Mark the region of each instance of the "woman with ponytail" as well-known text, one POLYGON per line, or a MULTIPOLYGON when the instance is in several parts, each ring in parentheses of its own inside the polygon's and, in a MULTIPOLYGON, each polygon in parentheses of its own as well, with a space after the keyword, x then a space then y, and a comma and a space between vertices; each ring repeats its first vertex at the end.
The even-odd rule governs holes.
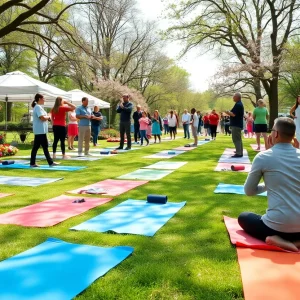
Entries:
POLYGON ((49 166, 53 166, 57 165, 51 158, 48 149, 48 142, 47 138, 48 126, 48 122, 51 118, 43 108, 42 106, 45 100, 42 94, 36 94, 31 106, 33 107, 33 124, 34 142, 33 147, 31 152, 30 167, 39 167, 36 163, 36 154, 41 145, 42 147, 49 166))

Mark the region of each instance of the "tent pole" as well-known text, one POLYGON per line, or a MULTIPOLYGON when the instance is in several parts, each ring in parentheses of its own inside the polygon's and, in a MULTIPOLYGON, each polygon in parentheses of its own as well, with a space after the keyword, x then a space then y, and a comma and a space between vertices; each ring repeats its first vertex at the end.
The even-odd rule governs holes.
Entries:
POLYGON ((7 106, 8 102, 8 98, 6 95, 5 100, 6 105, 5 120, 5 129, 7 132, 7 121, 8 115, 7 106))
POLYGON ((109 107, 109 129, 110 129, 111 115, 111 107, 109 107))

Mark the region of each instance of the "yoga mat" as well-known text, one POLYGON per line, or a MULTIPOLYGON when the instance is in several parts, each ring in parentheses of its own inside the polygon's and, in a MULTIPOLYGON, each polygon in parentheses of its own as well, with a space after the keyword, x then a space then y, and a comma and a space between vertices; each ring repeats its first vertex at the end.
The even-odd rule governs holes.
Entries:
MULTIPOLYGON (((235 148, 225 148, 224 153, 223 151, 223 156, 227 156, 231 157, 230 156, 235 154, 235 148)), ((243 149, 243 154, 244 156, 248 156, 248 153, 246 149, 243 149)))
POLYGON ((168 197, 165 195, 161 195, 151 194, 147 196, 147 203, 166 204, 167 203, 168 197))
POLYGON ((186 164, 188 163, 186 162, 175 162, 161 161, 154 164, 144 167, 142 168, 147 169, 151 169, 168 170, 175 170, 181 167, 186 164))
POLYGON ((251 163, 249 157, 247 156, 240 157, 238 158, 234 158, 230 156, 226 155, 222 155, 219 160, 218 162, 222 163, 239 164, 249 164, 251 163))
POLYGON ((161 179, 175 171, 173 170, 159 170, 143 169, 139 169, 133 172, 117 177, 120 179, 130 179, 145 180, 149 180, 149 181, 153 180, 157 180, 161 179))
POLYGON ((250 144, 251 148, 255 151, 259 152, 260 151, 265 151, 266 150, 265 145, 261 144, 263 145, 260 145, 260 150, 256 150, 258 146, 256 145, 258 144, 250 144))
POLYGON ((146 158, 157 158, 168 159, 176 156, 180 154, 184 153, 184 151, 178 151, 175 149, 173 150, 167 150, 159 152, 158 153, 146 156, 143 157, 146 158), (174 151, 176 153, 172 155, 167 153, 170 151, 174 151))
POLYGON ((114 247, 101 247, 69 243, 53 238, 49 238, 44 242, 34 247, 17 255, 0 262, 0 299, 13 300, 67 300, 72 299, 77 295, 83 291, 97 279, 102 276, 125 259, 133 252, 133 248, 124 246, 114 247))
POLYGON ((51 167, 48 165, 39 165, 39 167, 35 167, 33 168, 29 166, 31 165, 17 164, 13 164, 9 165, 0 165, 0 169, 23 169, 38 170, 42 170, 61 171, 75 171, 80 170, 86 168, 85 166, 64 166, 60 165, 51 167))
POLYGON ((44 184, 51 183, 60 180, 64 179, 62 178, 44 178, 26 177, 6 176, 0 176, 0 184, 6 185, 23 186, 29 186, 33 187, 38 186, 44 184))
POLYGON ((67 192, 70 193, 79 194, 83 194, 87 193, 84 191, 95 188, 103 189, 107 195, 117 196, 128 191, 144 184, 148 183, 148 181, 143 181, 121 180, 116 180, 109 179, 102 181, 89 185, 70 191, 67 192))
POLYGON ((4 193, 0 193, 0 198, 2 198, 13 195, 13 194, 4 193))
MULTIPOLYGON (((216 171, 228 171, 232 172, 231 168, 232 164, 230 163, 218 163, 217 167, 213 170, 216 171)), ((250 172, 251 168, 252 165, 250 164, 242 164, 246 167, 245 168, 244 170, 234 171, 237 172, 248 172, 246 173, 250 172)))
POLYGON ((237 219, 232 218, 225 216, 224 217, 224 222, 227 230, 229 234, 231 243, 237 246, 238 247, 243 247, 255 249, 266 250, 280 251, 285 252, 290 252, 275 246, 269 245, 265 243, 265 242, 253 237, 245 232, 240 226, 238 223, 237 219))
MULTIPOLYGON (((217 187, 214 192, 214 193, 229 194, 234 194, 245 195, 244 188, 244 186, 242 185, 237 185, 229 184, 219 183, 217 187)), ((257 196, 267 196, 267 192, 263 192, 265 193, 258 194, 257 196)))
MULTIPOLYGON (((74 161, 94 161, 102 159, 104 157, 94 157, 86 156, 78 157, 78 153, 77 152, 71 155, 70 154, 70 158, 64 160, 67 161, 69 160, 74 161)), ((55 161, 56 160, 61 160, 63 159, 61 154, 57 154, 55 161)), ((16 156, 16 158, 19 158, 30 159, 30 156, 16 156)), ((37 155, 36 158, 39 159, 45 159, 45 156, 41 155, 37 155)), ((29 163, 29 161, 26 162, 29 163)), ((19 161, 18 162, 19 164, 19 161)))
POLYGON ((52 226, 61 222, 69 218, 80 214, 86 211, 103 204, 112 200, 112 198, 93 198, 78 196, 68 196, 63 195, 38 203, 28 206, 9 212, 0 215, 0 224, 12 224, 31 227, 45 227, 52 226), (84 198, 85 202, 81 203, 72 203, 76 200, 84 198))
POLYGON ((188 147, 182 146, 184 147, 178 147, 174 148, 174 150, 179 151, 190 151, 195 149, 198 147, 188 147))
POLYGON ((291 300, 295 300, 299 299, 300 287, 300 263, 299 256, 292 253, 281 253, 273 251, 267 251, 255 249, 237 248, 238 260, 240 266, 243 285, 244 296, 245 300, 261 300, 265 299, 280 300, 286 299, 291 300))
POLYGON ((152 236, 172 217, 184 206, 186 202, 159 204, 148 203, 145 201, 128 199, 128 200, 123 202, 111 209, 99 215, 76 226, 71 228, 71 230, 82 230, 100 232, 112 231, 118 233, 140 234, 141 235, 152 236))

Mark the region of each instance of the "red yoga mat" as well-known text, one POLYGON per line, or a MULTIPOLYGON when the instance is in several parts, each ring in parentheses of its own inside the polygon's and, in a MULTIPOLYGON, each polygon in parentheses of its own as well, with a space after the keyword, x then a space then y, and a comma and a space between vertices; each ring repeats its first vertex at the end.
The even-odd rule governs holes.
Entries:
POLYGON ((78 197, 61 195, 61 196, 54 198, 35 204, 22 208, 0 215, 0 224, 12 224, 31 227, 45 227, 52 226, 61 222, 69 218, 80 214, 95 207, 103 204, 112 200, 112 198, 92 198, 86 197, 84 198, 85 202, 79 203, 73 203, 73 201, 83 198, 82 195, 78 197))
POLYGON ((148 183, 148 181, 142 181, 120 180, 116 180, 109 179, 102 181, 89 185, 70 191, 68 191, 68 193, 79 194, 85 194, 87 190, 95 188, 103 189, 104 190, 104 194, 107 195, 117 196, 128 191, 144 184, 148 183))
POLYGON ((292 253, 286 253, 271 251, 267 251, 255 249, 237 248, 238 260, 240 266, 243 285, 244 297, 247 300, 264 300, 268 299, 277 300, 281 300, 286 299, 291 300, 295 300, 299 299, 300 289, 300 264, 299 255, 292 253))
POLYGON ((231 165, 231 170, 234 171, 238 171, 245 170, 245 165, 231 165))

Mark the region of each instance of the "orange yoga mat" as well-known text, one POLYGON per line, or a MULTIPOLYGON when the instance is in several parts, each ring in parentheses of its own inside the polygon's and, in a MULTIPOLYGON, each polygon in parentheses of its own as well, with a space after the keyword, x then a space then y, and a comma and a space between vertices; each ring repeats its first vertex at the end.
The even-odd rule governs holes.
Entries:
POLYGON ((237 247, 238 259, 241 271, 243 286, 245 300, 295 300, 300 298, 300 257, 298 254, 273 251, 269 251, 256 249, 242 248, 237 247))
POLYGON ((82 197, 82 194, 78 197, 61 195, 61 196, 28 206, 9 212, 0 215, 0 224, 12 224, 31 227, 45 227, 52 226, 61 222, 69 218, 80 214, 95 207, 110 201, 113 199, 111 198, 96 198, 82 197), (83 199, 86 201, 79 203, 74 203, 74 202, 83 199))

